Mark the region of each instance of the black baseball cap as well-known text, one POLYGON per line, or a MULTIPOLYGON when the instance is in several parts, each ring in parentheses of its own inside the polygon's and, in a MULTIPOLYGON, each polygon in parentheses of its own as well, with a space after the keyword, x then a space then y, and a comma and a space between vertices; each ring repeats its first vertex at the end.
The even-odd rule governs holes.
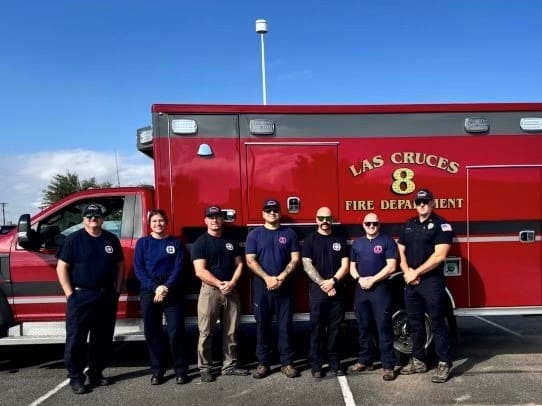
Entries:
POLYGON ((280 204, 277 200, 273 199, 267 199, 269 200, 265 200, 263 204, 263 210, 271 208, 278 209, 276 210, 280 211, 280 204))
POLYGON ((428 189, 421 189, 417 191, 416 195, 415 200, 426 200, 431 201, 433 200, 433 196, 432 192, 428 189))
POLYGON ((92 204, 87 205, 83 212, 83 216, 86 217, 94 216, 101 217, 105 213, 105 209, 103 205, 99 204, 92 203, 92 204))
POLYGON ((205 217, 220 216, 224 217, 222 216, 224 215, 220 207, 215 205, 214 205, 206 208, 204 213, 205 217))

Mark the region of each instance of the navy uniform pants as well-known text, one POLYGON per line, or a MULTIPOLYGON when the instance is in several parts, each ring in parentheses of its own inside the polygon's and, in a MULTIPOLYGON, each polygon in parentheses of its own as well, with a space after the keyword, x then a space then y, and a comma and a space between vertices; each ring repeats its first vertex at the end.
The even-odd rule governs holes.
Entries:
POLYGON ((339 328, 344 316, 344 303, 342 298, 324 296, 319 295, 311 295, 310 302, 311 342, 309 358, 312 370, 320 370, 323 362, 324 355, 327 355, 327 360, 329 365, 332 370, 338 370, 340 367, 340 359, 338 349, 339 328))
POLYGON ((67 299, 66 320, 66 340, 64 358, 71 383, 84 383, 85 379, 83 372, 88 360, 89 374, 100 375, 112 356, 112 345, 118 301, 118 295, 112 288, 104 291, 96 290, 74 290, 73 294, 67 299))
POLYGON ((421 279, 420 285, 412 286, 408 285, 405 289, 405 305, 410 326, 413 343, 413 348, 412 355, 416 358, 422 360, 426 360, 425 344, 426 340, 425 313, 429 315, 433 331, 434 343, 434 349, 439 361, 451 363, 447 326, 445 321, 446 317, 445 307, 447 298, 445 288, 445 283, 443 278, 435 277, 421 279))
POLYGON ((159 303, 152 302, 156 293, 142 290, 140 294, 140 300, 141 308, 144 324, 144 333, 148 349, 152 373, 156 376, 163 376, 165 372, 168 352, 171 351, 173 362, 173 368, 177 376, 181 376, 186 374, 188 370, 188 365, 185 356, 186 338, 183 305, 183 299, 179 293, 170 291, 164 301, 159 303), (163 317, 165 315, 167 335, 164 334, 163 317))
POLYGON ((374 326, 376 326, 382 365, 383 369, 394 369, 396 361, 393 345, 392 310, 392 291, 387 283, 381 283, 367 291, 356 291, 355 306, 355 312, 358 325, 360 350, 359 357, 359 363, 366 365, 372 365, 376 351, 374 347, 374 326))
POLYGON ((259 364, 267 366, 271 365, 273 349, 272 342, 273 337, 272 326, 273 315, 276 315, 278 330, 278 348, 280 356, 280 363, 284 366, 292 364, 294 359, 294 351, 291 345, 291 337, 293 310, 293 299, 290 291, 284 289, 279 291, 270 291, 264 290, 255 292, 253 305, 256 324, 256 357, 259 364))

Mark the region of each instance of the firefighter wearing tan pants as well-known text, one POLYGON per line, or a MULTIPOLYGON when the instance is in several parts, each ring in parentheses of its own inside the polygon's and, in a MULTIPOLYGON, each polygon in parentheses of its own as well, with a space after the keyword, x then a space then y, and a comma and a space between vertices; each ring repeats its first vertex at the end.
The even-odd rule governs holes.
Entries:
POLYGON ((197 277, 201 280, 202 284, 198 301, 198 326, 199 330, 198 353, 198 364, 202 382, 210 382, 214 380, 212 372, 212 336, 217 320, 220 320, 222 331, 222 340, 223 356, 222 375, 246 376, 250 372, 237 366, 237 340, 236 335, 239 323, 241 305, 236 285, 242 273, 243 265, 238 245, 232 240, 223 237, 222 232, 224 221, 222 210, 217 206, 210 206, 205 211, 205 223, 207 227, 207 232, 198 238, 193 245, 191 255, 197 277))

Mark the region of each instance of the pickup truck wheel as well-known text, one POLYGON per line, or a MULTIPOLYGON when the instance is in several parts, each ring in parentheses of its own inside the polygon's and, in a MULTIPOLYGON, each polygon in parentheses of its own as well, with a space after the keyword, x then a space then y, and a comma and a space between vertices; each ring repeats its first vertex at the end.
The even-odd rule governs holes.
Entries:
MULTIPOLYGON (((409 355, 412 353, 412 347, 413 345, 410 328, 408 321, 407 314, 405 309, 399 309, 393 314, 392 319, 394 346, 395 350, 400 354, 409 355)), ((425 347, 427 349, 433 340, 433 336, 431 324, 429 317, 426 313, 425 316, 425 326, 427 334, 426 338, 425 347)))

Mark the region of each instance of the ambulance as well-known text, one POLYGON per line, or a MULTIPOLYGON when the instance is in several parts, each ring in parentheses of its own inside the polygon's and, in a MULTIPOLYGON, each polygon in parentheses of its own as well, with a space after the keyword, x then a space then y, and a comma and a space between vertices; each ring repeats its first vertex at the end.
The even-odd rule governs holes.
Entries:
MULTIPOLYGON (((282 224, 292 227, 302 239, 315 229, 315 212, 321 205, 332 208, 334 227, 345 234, 350 242, 363 235, 361 221, 368 212, 378 213, 385 231, 397 239, 402 223, 416 214, 413 198, 417 188, 429 188, 435 196, 436 212, 450 222, 456 237, 445 266, 450 328, 454 328, 455 316, 542 314, 542 103, 479 103, 469 104, 371 105, 331 105, 295 106, 156 104, 152 106, 152 125, 137 131, 137 148, 154 162, 155 185, 151 187, 124 187, 76 192, 33 216, 22 214, 17 228, 0 237, 0 322, 1 344, 63 342, 66 301, 56 277, 56 252, 67 236, 81 227, 82 209, 91 202, 103 203, 107 210, 104 227, 119 235, 125 255, 125 280, 118 311, 115 340, 143 340, 138 298, 138 285, 133 272, 132 260, 136 239, 148 234, 146 215, 153 208, 164 208, 170 220, 170 233, 181 238, 187 249, 206 230, 203 221, 204 207, 217 204, 225 211, 227 232, 243 246, 248 231, 262 224, 262 201, 276 198, 282 205, 282 224)), ((410 332, 402 301, 404 285, 399 271, 391 276, 395 300, 393 320, 396 350, 407 354, 411 348, 410 332)), ((308 278, 300 268, 295 275, 295 320, 308 320, 308 278)), ((188 323, 195 321, 199 283, 192 272, 188 253, 185 280, 188 323)), ((246 268, 239 287, 242 297, 244 322, 253 322, 251 272, 246 268)), ((353 318, 353 282, 349 282, 348 318, 353 318)), ((427 346, 432 340, 430 323, 427 318, 427 346)))

